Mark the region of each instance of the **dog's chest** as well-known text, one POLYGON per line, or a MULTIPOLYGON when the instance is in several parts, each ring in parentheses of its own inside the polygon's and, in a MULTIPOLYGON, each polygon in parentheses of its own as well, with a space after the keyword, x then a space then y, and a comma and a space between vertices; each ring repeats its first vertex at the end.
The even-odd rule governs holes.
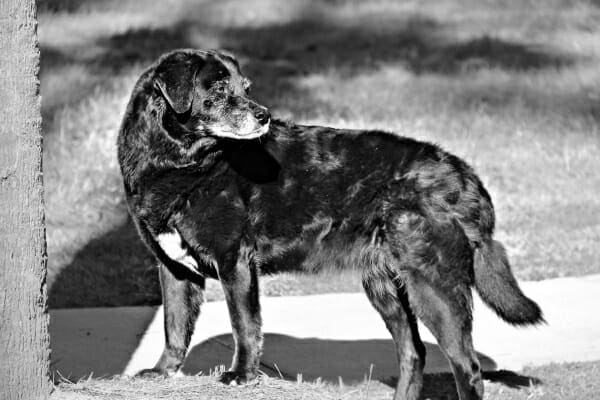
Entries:
POLYGON ((204 275, 203 270, 205 266, 198 263, 191 253, 177 229, 173 229, 172 231, 159 234, 156 238, 158 244, 167 257, 168 257, 174 262, 181 264, 194 274, 204 275))

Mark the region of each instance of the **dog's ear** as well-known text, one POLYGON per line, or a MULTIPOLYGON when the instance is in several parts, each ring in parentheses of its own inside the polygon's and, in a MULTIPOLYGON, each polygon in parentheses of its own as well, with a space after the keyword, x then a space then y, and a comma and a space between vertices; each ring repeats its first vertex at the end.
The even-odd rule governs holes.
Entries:
POLYGON ((160 62, 155 71, 154 83, 170 106, 177 114, 182 114, 188 111, 191 107, 194 94, 195 77, 197 72, 204 63, 204 59, 200 56, 196 54, 182 53, 175 53, 168 56, 160 62))

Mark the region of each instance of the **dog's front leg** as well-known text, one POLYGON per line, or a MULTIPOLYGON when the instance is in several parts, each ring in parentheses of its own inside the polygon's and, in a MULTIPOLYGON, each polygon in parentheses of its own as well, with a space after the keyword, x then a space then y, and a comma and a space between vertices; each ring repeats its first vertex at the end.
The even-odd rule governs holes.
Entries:
POLYGON ((220 380, 227 384, 239 384, 252 380, 257 376, 262 349, 263 337, 262 337, 257 268, 252 258, 254 253, 250 247, 242 246, 238 254, 237 260, 231 260, 230 265, 224 265, 220 272, 220 277, 224 291, 229 311, 235 345, 235 352, 230 370, 221 375, 220 380))
POLYGON ((171 376, 179 372, 183 364, 190 342, 203 299, 203 292, 205 285, 205 278, 198 277, 194 282, 176 277, 167 267, 161 264, 159 268, 160 279, 164 309, 164 319, 165 347, 161 356, 154 368, 139 371, 138 376, 152 376, 156 375, 171 376))

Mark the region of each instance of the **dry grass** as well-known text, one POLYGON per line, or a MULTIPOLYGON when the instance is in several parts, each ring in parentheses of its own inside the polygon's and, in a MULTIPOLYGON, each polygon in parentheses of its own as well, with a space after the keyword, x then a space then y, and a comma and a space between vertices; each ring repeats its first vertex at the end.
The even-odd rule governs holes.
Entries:
MULTIPOLYGON (((42 92, 45 135, 45 173, 49 252, 50 303, 51 307, 148 304, 160 303, 156 274, 127 219, 115 153, 116 134, 129 92, 140 71, 162 52, 177 47, 227 47, 241 58, 248 74, 255 82, 255 96, 278 115, 299 121, 336 126, 380 128, 437 142, 474 164, 496 201, 499 236, 507 245, 518 278, 535 279, 600 272, 600 197, 599 150, 600 92, 600 10, 597 2, 569 0, 525 0, 485 1, 475 0, 413 1, 297 0, 285 3, 273 0, 181 1, 100 1, 42 0, 39 32, 42 51, 42 92)), ((358 290, 358 280, 350 274, 342 278, 322 280, 292 275, 268 279, 262 290, 268 294, 358 290)), ((208 298, 219 298, 219 289, 212 284, 208 298)))
MULTIPOLYGON (((58 400, 111 399, 119 398, 128 399, 174 399, 222 400, 249 399, 272 399, 323 400, 340 398, 337 388, 322 383, 294 383, 271 378, 262 378, 259 383, 240 387, 228 387, 218 383, 211 377, 185 377, 187 378, 150 380, 140 379, 124 379, 94 380, 83 382, 73 385, 68 384, 62 385, 57 389, 52 398, 58 400)), ((351 399, 360 397, 346 397, 351 399)), ((360 398, 364 399, 364 395, 360 398)))
MULTIPOLYGON (((339 385, 321 382, 304 382, 300 379, 294 382, 263 376, 259 382, 241 387, 230 387, 219 384, 214 377, 184 377, 176 379, 135 379, 127 378, 95 379, 85 380, 75 384, 66 383, 58 386, 52 396, 52 400, 110 400, 114 399, 147 400, 170 399, 225 400, 248 399, 361 400, 388 399, 392 397, 393 385, 379 382, 370 382, 367 377, 361 384, 344 384, 341 380, 339 385)), ((600 372, 600 362, 591 363, 557 364, 525 369, 518 380, 499 382, 485 381, 486 400, 573 400, 597 398, 600 388, 597 377, 600 372), (527 381, 539 382, 533 384, 527 381)), ((452 380, 448 375, 427 375, 425 380, 423 398, 452 400, 456 398, 452 380)))

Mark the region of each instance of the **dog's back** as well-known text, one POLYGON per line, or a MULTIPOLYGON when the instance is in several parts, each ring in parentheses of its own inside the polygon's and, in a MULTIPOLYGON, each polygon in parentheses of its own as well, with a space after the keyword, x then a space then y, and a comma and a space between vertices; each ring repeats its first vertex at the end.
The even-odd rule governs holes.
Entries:
MULTIPOLYGON (((431 144, 384 132, 341 130, 322 127, 295 126, 274 123, 272 135, 263 139, 260 148, 277 163, 278 176, 273 182, 252 187, 252 200, 248 203, 253 232, 268 249, 265 253, 264 268, 272 271, 274 265, 282 265, 281 258, 287 258, 286 264, 295 259, 302 259, 302 249, 306 254, 304 269, 317 270, 329 266, 345 267, 357 264, 356 260, 373 241, 373 237, 383 238, 392 220, 405 219, 408 229, 404 234, 414 236, 418 227, 408 222, 414 214, 428 223, 429 227, 451 226, 455 220, 473 253, 474 264, 461 265, 464 270, 447 271, 476 286, 485 302, 505 320, 514 324, 528 324, 542 322, 541 310, 521 292, 512 274, 501 244, 493 240, 495 217, 491 198, 472 168, 459 158, 431 144), (268 262, 273 253, 277 258, 268 262)), ((438 238, 436 242, 429 241, 429 247, 440 246, 444 238, 438 238)), ((461 250, 455 243, 450 243, 451 250, 461 250)), ((253 159, 254 165, 261 157, 253 159)), ((430 248, 429 252, 441 251, 430 248)))

